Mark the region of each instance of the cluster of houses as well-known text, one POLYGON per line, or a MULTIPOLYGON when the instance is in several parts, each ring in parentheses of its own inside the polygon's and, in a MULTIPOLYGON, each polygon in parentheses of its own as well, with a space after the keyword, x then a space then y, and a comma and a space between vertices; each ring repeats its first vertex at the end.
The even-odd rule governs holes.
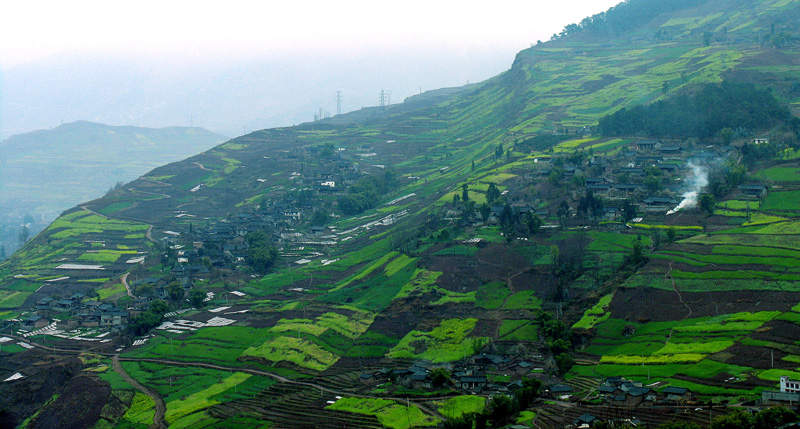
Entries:
MULTIPOLYGON (((588 160, 578 165, 562 160, 560 170, 568 180, 580 174, 585 180, 584 190, 611 199, 631 199, 639 202, 639 210, 657 212, 673 208, 679 201, 675 198, 687 190, 681 179, 687 174, 687 166, 691 164, 707 166, 721 159, 725 159, 733 155, 736 149, 730 146, 692 151, 680 145, 654 140, 641 140, 611 157, 590 156, 588 160), (645 182, 649 172, 653 172, 654 167, 660 171, 660 176, 669 179, 664 181, 662 190, 649 189, 645 182)), ((553 164, 554 158, 538 158, 537 162, 538 168, 534 174, 544 178, 550 176, 556 168, 553 164)), ((764 197, 767 188, 759 184, 746 184, 738 187, 745 196, 764 197)), ((605 217, 612 219, 620 214, 618 210, 605 212, 605 217)), ((766 139, 756 139, 762 142, 766 139)))
MULTIPOLYGON (((645 386, 640 382, 631 381, 621 377, 608 377, 596 390, 595 398, 600 399, 605 403, 612 406, 629 408, 633 407, 651 405, 667 405, 684 404, 692 400, 692 392, 687 388, 671 386, 666 387, 659 392, 649 386, 645 386)), ((574 391, 572 386, 561 384, 551 386, 545 391, 545 395, 553 399, 572 400, 574 391)))
MULTIPOLYGON (((472 393, 496 394, 501 393, 507 393, 517 388, 522 387, 521 376, 537 369, 536 364, 528 361, 520 360, 501 355, 482 353, 457 364, 449 369, 449 382, 451 387, 472 393), (516 381, 502 382, 493 381, 497 375, 517 379, 516 381)), ((370 385, 390 381, 418 389, 427 390, 434 388, 431 369, 420 365, 412 365, 404 368, 382 368, 376 371, 361 373, 360 378, 362 383, 370 385)), ((540 359, 542 356, 533 356, 540 359)))
POLYGON ((123 328, 131 316, 131 311, 119 309, 116 305, 93 300, 85 300, 86 296, 77 292, 69 298, 59 299, 48 297, 40 299, 36 304, 36 313, 20 321, 20 331, 30 331, 49 326, 58 318, 58 328, 73 329, 79 327, 123 328))

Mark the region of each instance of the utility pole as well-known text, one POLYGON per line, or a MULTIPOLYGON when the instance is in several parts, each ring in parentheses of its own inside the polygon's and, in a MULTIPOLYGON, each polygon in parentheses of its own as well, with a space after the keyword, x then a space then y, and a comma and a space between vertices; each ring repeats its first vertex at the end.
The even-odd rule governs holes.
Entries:
POLYGON ((380 101, 380 106, 383 113, 385 114, 386 106, 387 95, 385 90, 381 90, 379 101, 380 101))
POLYGON ((341 91, 336 91, 336 99, 337 111, 337 115, 341 115, 341 103, 342 99, 341 95, 341 91))

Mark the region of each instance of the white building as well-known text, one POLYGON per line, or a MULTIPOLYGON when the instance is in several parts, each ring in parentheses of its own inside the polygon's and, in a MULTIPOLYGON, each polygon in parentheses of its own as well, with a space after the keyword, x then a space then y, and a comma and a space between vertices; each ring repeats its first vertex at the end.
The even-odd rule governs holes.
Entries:
POLYGON ((780 391, 788 393, 800 393, 800 381, 795 380, 791 380, 788 376, 780 376, 780 391))

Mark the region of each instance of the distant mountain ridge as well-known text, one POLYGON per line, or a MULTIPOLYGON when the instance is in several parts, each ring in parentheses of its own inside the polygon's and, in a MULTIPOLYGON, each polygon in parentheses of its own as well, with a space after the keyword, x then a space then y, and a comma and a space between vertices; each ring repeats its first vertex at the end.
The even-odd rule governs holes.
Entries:
POLYGON ((85 121, 78 121, 47 130, 40 130, 10 137, 0 143, 0 221, 7 225, 5 232, 6 241, 13 241, 15 220, 29 213, 38 222, 51 220, 59 213, 77 203, 99 197, 116 183, 130 181, 159 165, 179 160, 209 148, 228 138, 201 128, 173 127, 158 129, 127 126, 112 126, 85 121))

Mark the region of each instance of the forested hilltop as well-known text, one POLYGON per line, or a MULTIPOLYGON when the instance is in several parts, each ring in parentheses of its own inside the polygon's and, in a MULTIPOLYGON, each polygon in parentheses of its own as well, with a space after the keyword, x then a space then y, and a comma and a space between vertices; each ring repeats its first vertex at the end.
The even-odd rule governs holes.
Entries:
POLYGON ((771 404, 795 405, 795 393, 778 391, 781 377, 800 379, 797 334, 800 330, 800 160, 798 126, 800 47, 793 36, 800 5, 782 0, 652 2, 631 0, 519 53, 509 71, 479 84, 422 94, 395 105, 367 109, 293 127, 263 130, 244 135, 182 161, 157 168, 101 198, 71 208, 0 266, 0 305, 4 322, 0 367, 14 379, 0 385, 3 420, 37 427, 67 420, 92 425, 339 427, 503 427, 513 424, 542 428, 585 424, 648 427, 775 427, 795 420, 796 414, 771 404), (759 403, 765 411, 740 412, 759 403))

